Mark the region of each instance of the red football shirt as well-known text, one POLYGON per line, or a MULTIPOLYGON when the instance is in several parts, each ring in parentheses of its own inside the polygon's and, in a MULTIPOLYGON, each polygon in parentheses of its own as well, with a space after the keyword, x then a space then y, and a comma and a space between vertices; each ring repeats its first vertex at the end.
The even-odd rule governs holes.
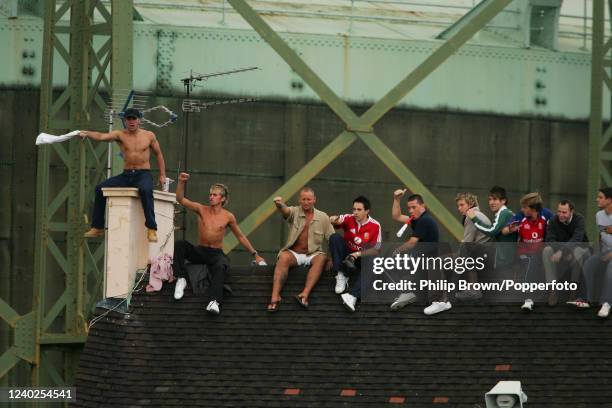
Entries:
POLYGON ((382 243, 381 230, 381 226, 379 222, 370 217, 362 224, 358 223, 352 214, 345 214, 340 216, 339 220, 342 224, 336 227, 344 229, 344 235, 343 237, 348 247, 352 252, 361 251, 368 248, 375 247, 379 249, 382 243))
POLYGON ((545 217, 540 215, 535 220, 525 217, 520 222, 518 231, 520 244, 519 243, 518 254, 531 254, 539 252, 543 247, 543 243, 545 236, 547 221, 545 217))

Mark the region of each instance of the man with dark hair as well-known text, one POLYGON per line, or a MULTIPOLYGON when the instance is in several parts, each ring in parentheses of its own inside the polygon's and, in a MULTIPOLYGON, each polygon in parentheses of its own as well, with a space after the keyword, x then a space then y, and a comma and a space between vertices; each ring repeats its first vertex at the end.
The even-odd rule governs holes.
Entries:
MULTIPOLYGON (((600 299, 601 307, 597 315, 602 318, 608 318, 612 302, 612 187, 607 187, 599 190, 597 197, 597 203, 600 210, 596 214, 596 221, 599 231, 599 246, 600 252, 590 257, 584 264, 584 281, 585 287, 581 289, 586 291, 587 300, 592 301, 594 300, 595 287, 601 275, 604 275, 603 285, 600 299)), ((589 302, 580 299, 570 303, 580 308, 589 308, 589 302)))
MULTIPOLYGON (((585 221, 584 216, 574 210, 574 204, 568 200, 561 200, 558 205, 556 214, 550 219, 546 231, 546 245, 542 253, 542 259, 547 283, 559 279, 561 274, 567 270, 571 271, 570 278, 572 282, 578 283, 580 278, 582 264, 585 256, 589 253, 587 236, 585 230, 585 221)), ((549 292, 548 304, 552 306, 556 305, 558 300, 557 292, 553 290, 549 292)))
POLYGON ((270 302, 267 307, 268 312, 277 312, 281 302, 281 291, 288 276, 289 269, 295 266, 310 266, 303 290, 296 297, 299 305, 307 309, 309 305, 309 296, 321 276, 327 257, 323 249, 323 242, 329 240, 330 236, 334 233, 334 229, 327 214, 315 208, 316 198, 313 189, 304 186, 299 193, 299 206, 287 206, 283 201, 282 197, 274 197, 274 204, 283 217, 290 225, 287 242, 285 246, 280 250, 274 272, 272 292, 270 302))
POLYGON ((335 228, 343 230, 343 236, 336 232, 329 238, 329 246, 333 264, 333 270, 337 272, 336 278, 335 293, 340 294, 344 305, 349 311, 354 312, 356 303, 361 296, 361 257, 365 255, 374 255, 378 254, 382 241, 381 227, 379 222, 370 217, 370 200, 363 196, 359 196, 353 200, 352 214, 347 214, 330 216, 330 221, 335 228), (345 272, 353 274, 355 279, 349 293, 343 293, 349 285, 345 272))
MULTIPOLYGON (((408 197, 407 204, 409 216, 401 214, 400 198, 405 194, 406 189, 399 189, 394 192, 393 200, 392 213, 393 219, 402 223, 410 223, 412 230, 412 234, 408 240, 395 250, 397 253, 410 251, 416 248, 418 243, 427 243, 434 244, 439 242, 439 232, 438 225, 436 221, 427 210, 422 196, 418 194, 414 194, 408 197)), ((447 310, 451 308, 451 303, 447 301, 445 294, 439 301, 433 301, 431 305, 424 309, 425 315, 432 315, 447 310)), ((416 300, 416 296, 411 293, 402 293, 391 305, 391 309, 395 310, 399 309, 416 300)), ((424 251, 429 255, 437 255, 437 250, 432 252, 432 248, 425 248, 424 251)))
POLYGON ((510 221, 514 215, 512 211, 507 208, 508 202, 506 191, 503 187, 497 186, 493 186, 489 192, 488 199, 489 206, 494 215, 493 223, 489 224, 478 218, 475 210, 471 209, 466 212, 466 216, 471 219, 477 230, 492 238, 497 242, 503 245, 496 245, 495 264, 496 269, 510 266, 513 261, 515 253, 514 245, 510 245, 516 243, 517 238, 515 233, 504 233, 504 228, 510 221))
POLYGON ((229 279, 229 258, 223 253, 223 237, 228 226, 241 244, 248 250, 258 263, 264 261, 241 231, 234 215, 223 208, 229 200, 229 192, 226 186, 218 183, 211 186, 209 192, 209 206, 187 199, 184 195, 185 185, 189 178, 189 173, 180 173, 176 191, 176 198, 179 203, 199 216, 198 226, 199 242, 197 247, 184 240, 175 242, 173 266, 174 274, 178 279, 175 287, 174 298, 178 300, 182 298, 187 284, 187 273, 185 269, 185 260, 200 264, 206 264, 209 268, 211 276, 210 285, 207 292, 206 309, 209 313, 220 314, 220 305, 223 299, 223 288, 225 281, 229 279))
POLYGON ((114 130, 108 133, 103 133, 91 131, 81 131, 80 135, 83 139, 88 138, 98 141, 114 141, 119 144, 124 160, 124 172, 108 179, 96 186, 91 228, 84 236, 88 238, 104 236, 106 200, 103 195, 102 188, 117 187, 137 187, 141 200, 144 213, 148 241, 157 242, 157 225, 155 219, 153 191, 153 179, 151 173, 150 150, 156 155, 159 168, 159 181, 162 186, 166 179, 164 158, 159 144, 154 133, 140 128, 142 114, 136 108, 129 108, 124 113, 126 129, 120 130, 114 130))

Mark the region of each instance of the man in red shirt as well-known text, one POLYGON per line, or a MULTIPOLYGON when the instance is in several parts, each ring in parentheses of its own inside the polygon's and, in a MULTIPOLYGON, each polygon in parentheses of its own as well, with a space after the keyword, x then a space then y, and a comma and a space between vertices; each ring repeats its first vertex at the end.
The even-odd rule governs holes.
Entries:
MULTIPOLYGON (((535 282, 537 279, 537 274, 538 270, 542 270, 542 259, 541 254, 544 244, 545 235, 547 226, 547 220, 542 214, 543 205, 541 197, 537 192, 525 194, 521 200, 521 209, 524 215, 523 219, 520 222, 511 224, 507 227, 510 232, 518 231, 518 245, 517 254, 521 260, 526 264, 525 282, 535 282)), ((523 304, 522 309, 528 311, 532 310, 534 303, 531 298, 527 298, 523 304)))
POLYGON ((355 312, 355 305, 361 294, 361 279, 360 260, 363 255, 376 255, 382 243, 380 224, 369 216, 370 210, 370 202, 365 196, 359 196, 353 200, 352 214, 347 214, 331 216, 330 221, 335 228, 343 230, 343 235, 336 233, 330 237, 329 244, 334 269, 337 273, 336 280, 335 293, 340 294, 346 308, 352 312, 355 312), (343 293, 348 287, 348 279, 344 272, 353 274, 355 280, 349 292, 343 293))

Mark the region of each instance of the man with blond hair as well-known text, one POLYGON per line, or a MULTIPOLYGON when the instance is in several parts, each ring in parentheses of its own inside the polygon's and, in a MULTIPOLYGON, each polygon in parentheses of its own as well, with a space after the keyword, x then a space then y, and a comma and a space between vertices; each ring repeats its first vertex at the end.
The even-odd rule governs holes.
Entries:
MULTIPOLYGON (((479 210, 477 196, 468 192, 457 193, 457 195, 455 199, 458 211, 462 218, 462 223, 464 227, 464 234, 459 252, 460 256, 473 258, 482 257, 486 254, 486 250, 485 243, 490 241, 491 239, 488 235, 476 228, 474 221, 466 215, 470 212, 481 223, 485 225, 490 225, 491 223, 488 217, 479 210)), ((466 290, 455 293, 455 298, 460 301, 481 299, 482 295, 481 290, 466 290)), ((477 270, 471 270, 467 272, 467 280, 471 283, 476 283, 478 279, 477 270)))
POLYGON ((209 192, 209 206, 187 199, 184 195, 185 185, 189 178, 189 174, 180 172, 176 193, 176 198, 179 203, 198 215, 198 229, 199 241, 197 247, 185 240, 175 242, 173 267, 175 275, 178 279, 175 288, 174 298, 178 300, 182 298, 187 284, 186 277, 185 260, 195 263, 208 265, 211 276, 210 285, 207 291, 206 311, 212 314, 219 314, 221 303, 223 299, 223 285, 229 278, 230 261, 223 251, 223 240, 226 229, 229 227, 239 241, 251 254, 257 263, 265 261, 260 256, 240 229, 234 214, 223 208, 229 201, 229 191, 226 185, 218 183, 211 185, 209 192))
MULTIPOLYGON (((511 233, 518 232, 518 244, 517 253, 520 259, 525 265, 525 282, 535 282, 537 279, 537 274, 542 266, 542 254, 548 221, 542 213, 543 207, 543 202, 540 194, 536 192, 525 194, 520 201, 521 209, 524 216, 520 222, 511 224, 504 229, 511 233)), ((526 311, 532 311, 534 303, 531 298, 527 298, 521 308, 526 311)))

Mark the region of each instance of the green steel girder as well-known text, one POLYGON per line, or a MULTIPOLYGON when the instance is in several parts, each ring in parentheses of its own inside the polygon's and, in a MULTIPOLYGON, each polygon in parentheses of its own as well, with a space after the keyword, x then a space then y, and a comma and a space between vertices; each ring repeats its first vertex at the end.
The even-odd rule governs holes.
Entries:
POLYGON ((15 355, 29 363, 34 363, 36 356, 36 341, 35 343, 36 319, 35 312, 31 312, 20 317, 16 323, 14 334, 14 339, 15 355))
MULTIPOLYGON (((593 1, 592 40, 591 93, 591 101, 589 127, 588 167, 587 190, 587 220, 593 220, 598 209, 596 203, 595 198, 600 187, 605 186, 612 186, 612 126, 608 127, 604 133, 603 98, 604 85, 609 91, 612 91, 612 83, 609 72, 612 62, 608 55, 612 47, 612 38, 605 39, 605 5, 603 1, 593 1)), ((599 232, 594 222, 587 222, 587 233, 591 240, 596 240, 599 232)), ((612 2, 608 1, 608 8, 612 10, 612 2)))
MULTIPOLYGON (((248 235, 266 220, 275 211, 271 201, 274 196, 288 197, 294 194, 304 185, 321 171, 355 141, 355 136, 359 137, 410 190, 419 192, 425 197, 432 212, 456 239, 460 239, 462 235, 462 227, 456 219, 429 190, 373 132, 372 128, 376 122, 465 43, 489 21, 509 4, 512 0, 484 0, 469 16, 464 22, 449 34, 449 38, 423 62, 361 116, 357 117, 347 104, 339 97, 316 74, 244 0, 228 0, 231 5, 278 54, 346 124, 346 131, 341 134, 240 223, 241 230, 248 235)), ((225 251, 231 251, 238 243, 235 237, 229 235, 224 244, 225 251)))
MULTIPOLYGON (((89 212, 86 205, 93 190, 92 184, 104 176, 105 163, 100 160, 105 154, 105 146, 95 146, 74 140, 64 144, 39 146, 37 164, 37 186, 35 250, 33 293, 33 311, 20 317, 7 303, 0 299, 0 317, 14 329, 14 345, 0 356, 0 378, 5 377, 21 359, 32 364, 32 386, 41 385, 41 373, 45 373, 54 384, 72 384, 79 350, 73 346, 81 344, 86 340, 86 318, 92 310, 98 295, 88 290, 87 278, 95 278, 94 292, 100 292, 102 278, 99 265, 103 254, 103 244, 94 250, 82 239, 84 215, 89 212), (53 151, 67 168, 68 182, 52 197, 50 193, 50 156, 53 151), (63 279, 65 288, 61 295, 48 307, 46 282, 51 271, 48 259, 53 259, 57 265, 55 278, 63 279), (62 350, 65 365, 59 370, 51 365, 50 350, 62 350), (62 332, 48 332, 59 316, 65 320, 62 332), (55 241, 60 234, 67 244, 60 248, 55 241), (90 176, 92 165, 94 176, 90 176)), ((110 85, 130 90, 132 78, 132 0, 112 0, 112 15, 100 0, 70 1, 45 0, 45 5, 40 102, 40 129, 52 133, 72 129, 83 129, 91 126, 90 112, 94 106, 105 108, 105 103, 100 94, 100 87, 104 86, 111 93, 110 85), (69 85, 58 97, 54 97, 52 78, 56 63, 65 63, 69 69, 69 85), (110 37, 100 47, 94 49, 93 35, 102 35, 110 37), (101 23, 93 23, 94 10, 106 20, 101 23), (70 36, 68 49, 62 42, 60 34, 70 36), (60 24, 69 11, 69 27, 60 24), (110 46, 114 35, 122 36, 110 46), (106 77, 113 70, 111 82, 106 77), (95 69, 98 73, 92 78, 95 69)))

